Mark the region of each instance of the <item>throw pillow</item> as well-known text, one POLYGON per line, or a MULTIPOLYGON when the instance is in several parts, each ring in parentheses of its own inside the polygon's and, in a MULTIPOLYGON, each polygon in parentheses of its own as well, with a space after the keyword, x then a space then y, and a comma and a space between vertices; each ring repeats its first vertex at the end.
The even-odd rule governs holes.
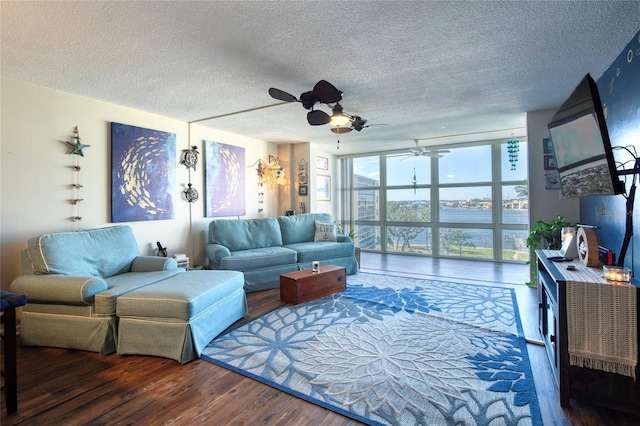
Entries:
POLYGON ((319 241, 331 241, 336 242, 337 238, 336 223, 326 223, 315 221, 315 230, 316 230, 315 234, 314 241, 318 242, 319 241))

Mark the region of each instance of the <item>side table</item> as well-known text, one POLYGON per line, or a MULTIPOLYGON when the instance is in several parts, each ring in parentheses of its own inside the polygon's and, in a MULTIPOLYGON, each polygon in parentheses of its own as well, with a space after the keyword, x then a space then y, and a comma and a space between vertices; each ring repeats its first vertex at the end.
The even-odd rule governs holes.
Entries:
POLYGON ((321 265, 318 272, 314 272, 310 269, 305 269, 280 275, 280 296, 283 301, 294 304, 302 303, 346 289, 346 268, 332 265, 321 265))
POLYGON ((24 305, 28 302, 26 296, 0 290, 1 300, 2 323, 4 323, 4 333, 2 337, 4 341, 4 347, 3 354, 4 362, 2 374, 5 378, 5 397, 7 414, 11 414, 17 411, 17 362, 16 351, 17 343, 16 320, 16 308, 24 305))

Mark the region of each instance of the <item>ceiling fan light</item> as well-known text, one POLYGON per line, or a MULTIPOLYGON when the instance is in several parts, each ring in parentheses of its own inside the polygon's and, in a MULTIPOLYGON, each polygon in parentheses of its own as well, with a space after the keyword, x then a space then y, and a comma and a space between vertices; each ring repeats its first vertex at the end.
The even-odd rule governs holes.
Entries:
POLYGON ((332 115, 330 124, 334 126, 341 127, 349 123, 349 118, 343 115, 332 115))
POLYGON ((333 109, 333 115, 332 113, 330 124, 333 126, 341 127, 349 123, 350 119, 343 114, 343 110, 342 106, 337 102, 333 109))

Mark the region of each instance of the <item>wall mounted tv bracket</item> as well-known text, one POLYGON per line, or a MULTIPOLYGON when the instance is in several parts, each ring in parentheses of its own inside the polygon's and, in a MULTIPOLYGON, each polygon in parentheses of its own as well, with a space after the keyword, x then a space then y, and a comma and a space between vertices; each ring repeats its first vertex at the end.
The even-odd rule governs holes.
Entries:
MULTIPOLYGON (((640 159, 634 154, 635 161, 632 169, 623 169, 617 171, 618 176, 632 175, 632 183, 629 190, 629 193, 626 197, 626 223, 625 234, 619 255, 617 265, 621 267, 624 266, 624 261, 627 250, 633 234, 633 210, 636 188, 636 183, 637 179, 640 174, 640 159)), ((631 153, 630 148, 622 147, 619 149, 624 149, 631 153)))

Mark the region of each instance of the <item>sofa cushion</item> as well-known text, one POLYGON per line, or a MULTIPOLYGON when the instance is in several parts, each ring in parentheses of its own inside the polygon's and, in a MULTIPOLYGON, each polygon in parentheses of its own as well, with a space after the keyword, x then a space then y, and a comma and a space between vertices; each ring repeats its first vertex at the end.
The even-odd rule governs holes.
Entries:
POLYGON ((27 251, 33 270, 36 274, 56 274, 84 276, 108 277, 129 271, 131 264, 138 253, 138 248, 131 226, 116 226, 91 230, 46 234, 27 240, 27 251))
POLYGON ((298 263, 305 263, 315 261, 319 261, 342 257, 354 256, 354 244, 337 242, 307 242, 288 245, 285 247, 297 251, 298 263))
POLYGON ((333 223, 326 223, 318 221, 315 221, 315 232, 314 241, 319 242, 337 242, 337 224, 333 223))
POLYGON ((316 221, 327 223, 333 222, 332 216, 327 213, 312 213, 308 214, 305 214, 289 216, 281 216, 277 218, 282 234, 282 241, 283 245, 314 241, 316 229, 315 224, 316 221))
POLYGON ((187 273, 181 268, 167 270, 143 272, 130 272, 113 276, 106 279, 108 289, 100 293, 96 294, 94 298, 96 315, 114 315, 116 311, 116 302, 117 298, 131 291, 162 281, 179 274, 187 273))
POLYGON ((231 252, 236 251, 267 247, 283 246, 280 228, 276 218, 262 218, 258 219, 228 220, 230 219, 215 220, 211 221, 209 227, 209 242, 226 246, 231 252))
POLYGON ((211 306, 243 288, 244 282, 243 274, 236 271, 191 271, 184 274, 167 279, 150 286, 140 288, 118 298, 117 303, 117 317, 174 319, 188 322, 211 306))
POLYGON ((296 251, 282 247, 266 247, 261 248, 231 252, 231 255, 221 259, 221 269, 230 270, 243 271, 252 270, 280 265, 295 264, 297 260, 297 255, 296 251))

